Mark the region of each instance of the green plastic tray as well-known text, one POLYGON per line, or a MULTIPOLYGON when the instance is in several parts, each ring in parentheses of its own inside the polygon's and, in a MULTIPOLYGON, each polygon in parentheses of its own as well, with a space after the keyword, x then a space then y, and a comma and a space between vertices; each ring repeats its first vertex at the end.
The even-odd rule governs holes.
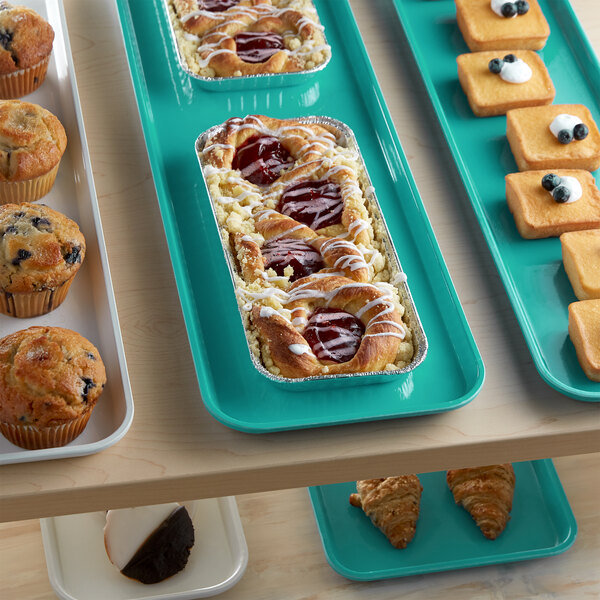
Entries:
POLYGON ((485 538, 466 510, 456 505, 445 479, 445 471, 418 475, 423 488, 419 518, 415 538, 404 550, 395 549, 361 510, 348 504, 349 495, 357 490, 354 482, 308 488, 327 560, 333 569, 345 577, 355 580, 376 580, 546 557, 564 552, 573 544, 577 534, 577 525, 552 461, 548 459, 514 464, 516 483, 511 519, 503 533, 494 542, 485 538))
POLYGON ((223 424, 238 430, 255 433, 277 431, 440 412, 460 407, 473 399, 483 384, 484 368, 429 223, 347 1, 315 2, 334 54, 328 67, 309 81, 290 88, 226 92, 207 91, 180 69, 171 40, 162 0, 116 0, 128 58, 170 253, 203 400, 210 413, 223 424), (201 132, 234 116, 242 116, 257 113, 282 118, 316 115, 328 115, 349 125, 355 133, 404 270, 430 346, 424 363, 397 382, 303 392, 282 390, 258 372, 252 365, 228 270, 194 150, 194 141, 201 132))
MULTIPOLYGON (((506 117, 479 118, 474 116, 458 81, 456 56, 469 51, 457 25, 454 0, 393 0, 411 48, 484 235, 539 373, 546 382, 561 393, 583 401, 600 401, 600 384, 587 379, 578 362, 574 348, 568 336, 568 304, 577 300, 563 267, 559 239, 525 240, 520 237, 506 203, 504 176, 518 170, 506 138, 506 117)), ((552 32, 545 47, 539 53, 547 67, 556 89, 555 104, 580 103, 589 107, 596 122, 600 124, 600 65, 567 0, 538 0, 552 32)))

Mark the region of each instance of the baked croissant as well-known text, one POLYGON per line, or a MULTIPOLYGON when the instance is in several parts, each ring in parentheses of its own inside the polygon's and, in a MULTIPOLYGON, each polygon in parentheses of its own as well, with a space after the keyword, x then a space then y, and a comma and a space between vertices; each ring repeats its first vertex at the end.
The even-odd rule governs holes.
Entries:
POLYGON ((492 540, 496 539, 505 528, 510 517, 515 483, 515 476, 511 463, 471 468, 456 469, 447 471, 447 482, 457 504, 461 504, 473 518, 485 537, 492 540))
POLYGON ((376 479, 360 480, 356 482, 357 493, 351 494, 349 500, 352 505, 361 508, 377 528, 381 530, 395 548, 404 549, 412 540, 416 531, 416 525, 419 514, 422 487, 416 474, 376 479))

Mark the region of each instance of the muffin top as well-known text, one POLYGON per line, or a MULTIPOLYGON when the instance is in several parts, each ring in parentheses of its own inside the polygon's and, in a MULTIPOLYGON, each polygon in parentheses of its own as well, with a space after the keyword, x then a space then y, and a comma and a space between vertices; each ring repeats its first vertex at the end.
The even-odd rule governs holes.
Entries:
POLYGON ((13 182, 27 180, 46 174, 58 164, 66 148, 67 140, 65 130, 57 117, 47 110, 38 105, 18 100, 0 100, 0 182, 13 182))
POLYGON ((93 408, 106 383, 106 373, 100 354, 93 344, 76 332, 59 327, 36 326, 10 334, 0 340, 0 421, 15 425, 22 424, 36 425, 42 427, 59 425, 78 417, 93 408))
POLYGON ((0 75, 7 74, 34 66, 50 55, 54 38, 54 32, 52 28, 41 16, 31 9, 21 6, 13 6, 5 1, 0 1, 0 75))
POLYGON ((79 269, 84 258, 86 249, 84 237, 76 223, 64 215, 42 204, 24 203, 0 205, 0 291, 12 293, 27 293, 54 288, 71 278, 79 269))

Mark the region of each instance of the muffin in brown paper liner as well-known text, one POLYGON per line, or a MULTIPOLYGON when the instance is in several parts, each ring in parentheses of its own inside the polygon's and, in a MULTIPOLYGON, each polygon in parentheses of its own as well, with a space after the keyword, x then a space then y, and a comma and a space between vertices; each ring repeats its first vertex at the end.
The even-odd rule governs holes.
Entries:
POLYGON ((28 293, 16 293, 4 292, 0 297, 0 313, 19 318, 26 318, 43 315, 48 313, 60 306, 65 299, 72 282, 75 276, 73 275, 70 279, 55 288, 28 293))
POLYGON ((84 259, 86 249, 84 237, 76 223, 60 213, 44 205, 26 203, 0 205, 0 313, 10 316, 25 318, 43 315, 57 308, 65 299, 72 283, 84 259))
POLYGON ((98 350, 93 344, 76 332, 58 327, 34 327, 12 333, 0 340, 0 432, 12 443, 27 449, 40 449, 66 445, 82 433, 101 394, 106 382, 106 372, 98 350))
POLYGON ((10 423, 0 422, 0 431, 4 437, 13 444, 26 449, 33 450, 64 446, 72 441, 82 433, 91 415, 91 409, 88 412, 70 422, 55 426, 39 427, 32 425, 15 425, 10 423))
POLYGON ((14 6, 4 0, 0 0, 0 30, 3 34, 0 38, 0 98, 8 99, 22 97, 36 90, 45 80, 54 38, 54 32, 51 26, 36 12, 24 6, 14 6))
POLYGON ((47 110, 38 105, 18 100, 0 100, 0 138, 2 142, 0 149, 0 205, 12 202, 27 202, 37 200, 49 192, 54 182, 59 165, 67 145, 67 140, 64 128, 57 117, 47 110))
POLYGON ((50 192, 55 180, 58 171, 59 163, 47 173, 31 179, 22 181, 10 181, 0 182, 0 204, 33 202, 40 199, 50 192))
POLYGON ((48 56, 35 65, 15 72, 0 75, 0 98, 7 99, 14 99, 22 97, 31 93, 41 86, 45 79, 48 67, 50 57, 48 56))

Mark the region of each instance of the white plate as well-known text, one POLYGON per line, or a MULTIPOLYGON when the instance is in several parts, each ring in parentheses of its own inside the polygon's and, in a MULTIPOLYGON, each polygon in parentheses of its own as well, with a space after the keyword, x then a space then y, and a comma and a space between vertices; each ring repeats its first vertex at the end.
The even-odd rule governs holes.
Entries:
POLYGON ((146 585, 124 577, 109 560, 104 547, 103 530, 105 519, 105 511, 50 518, 40 520, 49 578, 55 593, 63 600, 189 600, 211 596, 224 592, 239 581, 247 567, 248 551, 235 497, 197 500, 190 509, 195 532, 195 543, 186 566, 183 570, 165 581, 156 584, 146 585))
POLYGON ((35 461, 84 455, 100 451, 115 443, 125 435, 133 419, 133 404, 106 252, 80 104, 76 83, 63 6, 60 0, 20 0, 19 3, 32 8, 49 21, 56 33, 47 76, 41 87, 23 100, 41 105, 59 117, 67 132, 68 142, 53 189, 40 202, 67 215, 78 223, 86 239, 86 257, 64 303, 57 309, 44 316, 23 320, 0 314, 0 338, 18 330, 34 325, 62 326, 77 331, 98 347, 107 371, 107 385, 95 408, 84 432, 66 447, 38 450, 24 450, 12 444, 0 435, 0 464, 35 461))

